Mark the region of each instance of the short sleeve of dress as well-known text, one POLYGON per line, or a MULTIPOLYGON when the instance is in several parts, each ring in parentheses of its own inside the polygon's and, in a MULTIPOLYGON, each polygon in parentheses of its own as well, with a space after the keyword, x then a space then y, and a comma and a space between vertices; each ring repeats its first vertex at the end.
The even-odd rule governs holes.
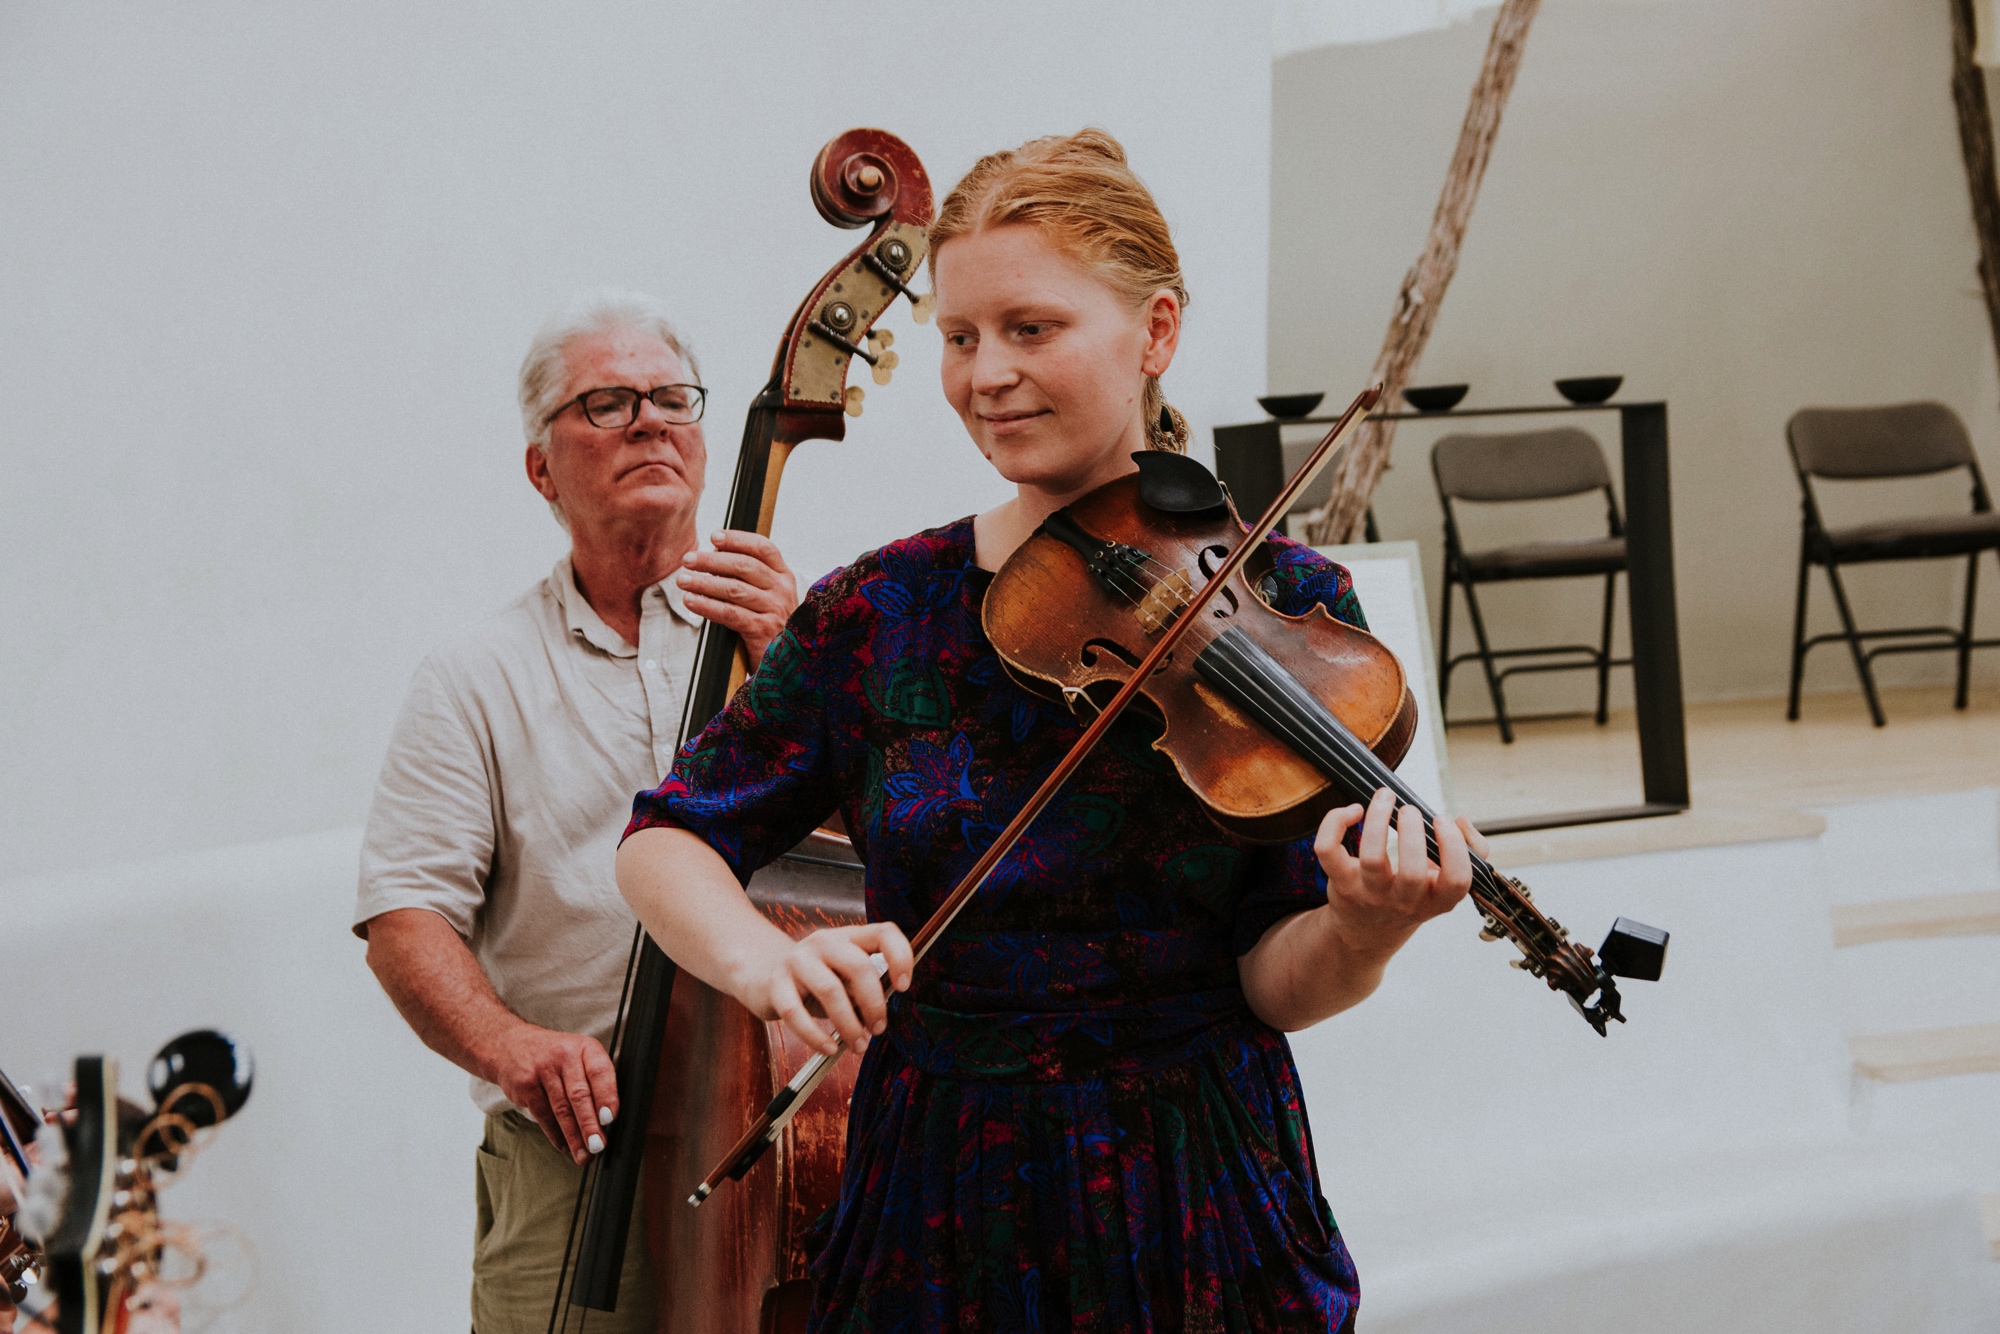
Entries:
POLYGON ((767 649, 756 672, 703 731, 684 746, 667 778, 658 788, 638 794, 624 838, 649 827, 681 827, 702 837, 724 858, 740 881, 793 847, 833 811, 838 801, 827 713, 827 673, 832 657, 827 628, 827 587, 840 571, 817 583, 767 649))
MULTIPOLYGON (((1245 892, 1238 898, 1233 919, 1234 948, 1239 955, 1251 950, 1271 927, 1287 916, 1323 905, 1326 900, 1326 878, 1312 850, 1313 838, 1308 836, 1289 843, 1258 848, 1251 858, 1245 892)), ((1348 570, 1302 545, 1280 538, 1271 538, 1275 559, 1274 569, 1262 580, 1262 591, 1275 609, 1288 615, 1301 615, 1318 603, 1337 619, 1365 630, 1367 625, 1348 570)))

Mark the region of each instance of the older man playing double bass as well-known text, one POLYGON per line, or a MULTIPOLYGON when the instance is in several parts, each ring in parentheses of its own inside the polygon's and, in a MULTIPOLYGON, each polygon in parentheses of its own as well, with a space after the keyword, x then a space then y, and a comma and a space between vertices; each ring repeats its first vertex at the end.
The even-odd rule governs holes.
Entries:
MULTIPOLYGON (((635 792, 659 785, 672 761, 701 618, 738 631, 755 662, 797 603, 796 583, 774 544, 752 533, 724 532, 699 551, 695 520, 704 480, 703 393, 693 359, 655 302, 633 295, 587 299, 536 337, 519 374, 528 478, 568 530, 572 549, 551 574, 507 610, 436 651, 419 668, 390 743, 364 840, 355 930, 368 941, 367 963, 423 1042, 471 1074, 474 1100, 488 1116, 479 1155, 472 1311, 475 1334, 545 1329, 581 1173, 621 1103, 607 1050, 635 920, 613 881, 613 856, 635 792)), ((651 1330, 653 1297, 636 1216, 616 1316, 593 1316, 593 1330, 651 1330)))

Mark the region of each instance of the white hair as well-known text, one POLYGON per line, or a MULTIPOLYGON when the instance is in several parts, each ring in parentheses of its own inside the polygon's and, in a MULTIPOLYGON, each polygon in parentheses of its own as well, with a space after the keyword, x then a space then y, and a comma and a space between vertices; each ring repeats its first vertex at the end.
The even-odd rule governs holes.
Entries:
POLYGON ((566 352, 569 345, 581 338, 619 328, 636 328, 656 335, 678 356, 695 382, 700 383, 700 372, 694 356, 669 319, 662 302, 635 291, 604 289, 578 295, 536 335, 524 358, 519 372, 519 397, 525 436, 530 445, 545 449, 549 439, 551 418, 570 397, 566 352))

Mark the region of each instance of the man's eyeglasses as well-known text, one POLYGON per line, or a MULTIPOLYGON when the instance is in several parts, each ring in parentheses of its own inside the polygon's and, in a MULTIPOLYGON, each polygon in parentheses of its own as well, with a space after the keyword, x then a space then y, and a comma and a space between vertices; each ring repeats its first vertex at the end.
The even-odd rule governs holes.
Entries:
POLYGON ((691 424, 701 419, 705 403, 705 388, 691 384, 671 384, 656 387, 644 393, 625 386, 604 387, 588 390, 565 403, 545 419, 545 424, 573 405, 579 406, 590 423, 602 429, 622 429, 631 425, 637 418, 641 399, 650 400, 670 423, 691 424))

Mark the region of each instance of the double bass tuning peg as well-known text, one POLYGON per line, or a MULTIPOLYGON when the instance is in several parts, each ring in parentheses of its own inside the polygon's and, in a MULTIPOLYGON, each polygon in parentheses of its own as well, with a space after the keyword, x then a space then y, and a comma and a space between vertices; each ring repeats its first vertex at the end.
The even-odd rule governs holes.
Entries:
POLYGON ((874 356, 872 360, 872 375, 876 384, 883 385, 890 383, 893 371, 899 364, 899 355, 889 349, 894 340, 894 334, 889 330, 877 328, 870 331, 866 337, 874 356))
POLYGON ((907 284, 906 275, 912 273, 918 259, 916 252, 902 238, 890 237, 863 256, 863 262, 884 281, 911 301, 915 321, 920 324, 927 323, 935 304, 935 293, 919 294, 907 284))

